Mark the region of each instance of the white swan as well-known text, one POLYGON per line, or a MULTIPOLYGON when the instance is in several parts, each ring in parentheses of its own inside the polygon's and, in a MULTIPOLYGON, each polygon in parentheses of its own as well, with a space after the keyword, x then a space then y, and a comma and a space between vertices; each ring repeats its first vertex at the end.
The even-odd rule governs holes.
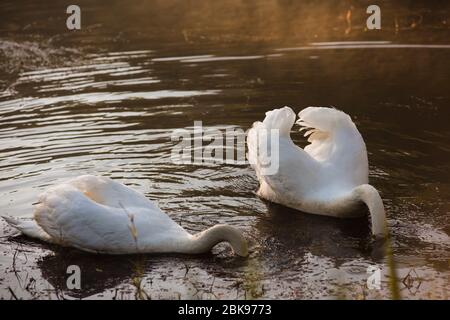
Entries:
POLYGON ((39 201, 34 213, 34 220, 22 220, 9 217, 3 217, 9 224, 28 236, 60 245, 73 247, 90 252, 111 254, 154 253, 176 253, 197 254, 207 252, 218 243, 224 241, 229 242, 235 253, 241 256, 248 256, 247 242, 236 228, 226 225, 217 225, 195 235, 191 235, 144 196, 129 187, 105 177, 98 177, 90 175, 84 175, 59 185, 50 188, 40 196, 39 201))
POLYGON ((256 172, 260 185, 257 195, 270 201, 309 213, 338 217, 350 217, 362 211, 357 209, 363 202, 370 210, 372 233, 377 236, 384 236, 387 231, 384 207, 381 197, 375 188, 368 184, 368 161, 366 147, 362 137, 349 116, 343 112, 333 108, 315 107, 308 107, 300 112, 298 124, 304 129, 308 129, 305 135, 310 143, 303 149, 294 144, 290 137, 290 132, 295 120, 295 114, 291 108, 285 107, 267 112, 263 122, 255 122, 249 132, 247 139, 249 161, 256 172), (267 134, 272 128, 279 131, 279 168, 275 174, 264 174, 264 164, 268 164, 266 152, 259 152, 268 148, 261 137, 267 134))

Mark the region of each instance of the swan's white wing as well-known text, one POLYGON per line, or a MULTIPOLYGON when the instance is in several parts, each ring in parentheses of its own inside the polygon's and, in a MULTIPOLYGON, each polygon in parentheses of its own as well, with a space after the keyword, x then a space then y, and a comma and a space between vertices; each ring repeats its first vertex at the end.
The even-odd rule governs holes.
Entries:
MULTIPOLYGON (((306 194, 315 187, 317 180, 317 175, 319 174, 317 162, 307 153, 292 142, 289 133, 295 120, 295 113, 288 107, 273 110, 267 113, 264 122, 256 122, 249 131, 247 140, 249 152, 249 160, 252 164, 261 185, 259 192, 261 196, 275 202, 294 202, 301 196, 306 194), (279 130, 278 151, 278 166, 277 170, 268 174, 263 173, 263 165, 274 159, 267 159, 264 153, 258 151, 266 148, 264 139, 257 139, 261 136, 263 136, 273 129, 279 130)), ((272 142, 272 146, 276 148, 276 144, 272 142)))
MULTIPOLYGON (((120 202, 107 198, 113 204, 118 204, 118 207, 109 206, 97 202, 90 198, 91 193, 86 194, 81 191, 71 182, 71 184, 62 184, 51 188, 42 194, 35 212, 35 219, 41 228, 53 238, 55 242, 65 245, 69 245, 86 251, 106 253, 127 253, 157 251, 160 245, 175 238, 184 236, 188 233, 178 225, 153 204, 149 207, 146 203, 136 206, 129 203, 134 199, 127 199, 127 192, 119 193, 120 202), (129 206, 122 205, 122 201, 129 206)), ((104 198, 108 194, 99 192, 104 198)), ((121 187, 132 190, 125 186, 121 187)))
POLYGON ((305 147, 304 150, 318 161, 324 161, 329 159, 335 149, 335 144, 333 140, 333 135, 342 127, 349 127, 354 126, 349 116, 341 111, 332 108, 320 107, 310 107, 303 109, 298 115, 300 119, 296 122, 303 127, 301 130, 306 130, 305 136, 309 136, 307 141, 311 143, 305 147))
POLYGON ((284 108, 268 111, 263 122, 255 122, 250 130, 249 130, 247 138, 248 152, 248 159, 252 167, 255 169, 258 179, 274 171, 269 168, 274 164, 278 167, 279 150, 278 145, 281 138, 290 140, 290 132, 295 120, 295 114, 290 107, 284 107, 284 108))
MULTIPOLYGON (((335 184, 348 187, 368 183, 368 163, 366 147, 363 138, 349 116, 345 113, 334 108, 318 107, 309 107, 302 110, 299 114, 299 119, 297 123, 304 127, 300 130, 306 129, 305 135, 310 143, 303 149, 312 157, 323 164, 324 175, 328 177, 328 184, 335 184)), ((323 185, 327 184, 323 181, 323 185)))

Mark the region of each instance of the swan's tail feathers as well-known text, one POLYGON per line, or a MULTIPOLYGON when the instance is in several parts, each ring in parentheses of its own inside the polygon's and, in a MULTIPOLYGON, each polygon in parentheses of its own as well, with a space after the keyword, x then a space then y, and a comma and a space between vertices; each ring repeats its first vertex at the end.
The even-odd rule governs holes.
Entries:
POLYGON ((292 127, 295 121, 296 116, 293 110, 289 107, 285 106, 284 108, 276 109, 266 112, 266 116, 263 122, 263 124, 267 130, 275 129, 279 130, 279 136, 289 136, 292 127))
POLYGON ((37 224, 35 220, 24 220, 15 218, 8 216, 1 216, 9 225, 18 230, 25 235, 34 238, 44 241, 49 242, 53 242, 50 236, 37 224))

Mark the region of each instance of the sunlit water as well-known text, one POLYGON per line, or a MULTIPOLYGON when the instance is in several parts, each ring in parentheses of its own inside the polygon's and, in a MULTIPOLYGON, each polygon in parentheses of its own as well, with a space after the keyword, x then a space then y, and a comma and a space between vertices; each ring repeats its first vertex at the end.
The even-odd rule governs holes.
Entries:
MULTIPOLYGON (((235 258, 227 245, 219 245, 209 254, 198 257, 153 255, 120 257, 97 256, 38 243, 19 236, 2 221, 0 235, 0 298, 66 298, 70 297, 127 299, 139 297, 139 286, 152 298, 390 298, 388 267, 381 249, 370 237, 367 219, 341 220, 309 215, 265 202, 256 197, 257 181, 249 165, 230 164, 200 165, 176 164, 171 161, 172 133, 175 129, 192 127, 195 121, 202 121, 204 128, 247 130, 271 108, 289 105, 297 112, 308 105, 335 106, 351 115, 367 143, 370 166, 370 181, 381 193, 385 203, 401 295, 405 298, 449 298, 450 205, 450 105, 448 61, 450 56, 450 44, 440 41, 425 42, 420 38, 404 43, 402 38, 370 41, 345 37, 339 39, 323 37, 315 41, 274 40, 269 37, 261 46, 258 40, 217 45, 212 34, 205 42, 154 35, 147 37, 133 33, 140 22, 119 22, 126 35, 116 35, 116 29, 99 31, 96 38, 89 32, 81 33, 74 39, 64 39, 65 46, 52 49, 33 46, 52 36, 54 25, 44 19, 45 12, 34 12, 38 27, 43 21, 46 28, 36 42, 11 40, 11 33, 21 40, 26 32, 4 24, 5 39, 0 41, 8 71, 2 81, 4 87, 0 99, 0 200, 1 214, 30 218, 38 195, 49 186, 82 174, 105 175, 127 184, 156 202, 171 217, 192 233, 219 223, 227 223, 242 229, 251 242, 249 259, 235 258), (72 264, 80 265, 82 272, 82 290, 74 292, 66 288, 66 268, 72 264), (382 268, 381 290, 367 290, 367 268, 370 264, 382 268), (36 56, 36 65, 17 67, 17 60, 26 64, 36 56), (112 41, 119 36, 127 40, 112 41)), ((292 136, 300 146, 306 143, 295 128, 292 136)), ((59 29, 62 38, 69 36, 59 29)))

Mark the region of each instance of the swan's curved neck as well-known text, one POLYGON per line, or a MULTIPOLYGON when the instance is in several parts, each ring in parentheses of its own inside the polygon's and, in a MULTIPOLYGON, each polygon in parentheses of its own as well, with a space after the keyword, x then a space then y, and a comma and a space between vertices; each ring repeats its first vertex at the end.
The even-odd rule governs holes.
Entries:
POLYGON ((244 257, 248 255, 248 247, 246 241, 239 230, 231 226, 225 225, 217 225, 192 236, 180 248, 179 252, 182 253, 197 254, 209 252, 215 245, 221 242, 228 242, 231 246, 236 254, 244 257))
POLYGON ((355 188, 353 192, 357 195, 357 197, 363 201, 367 206, 369 210, 371 218, 372 230, 372 235, 384 237, 387 235, 387 229, 385 213, 383 202, 377 190, 372 186, 368 184, 364 184, 355 188))

